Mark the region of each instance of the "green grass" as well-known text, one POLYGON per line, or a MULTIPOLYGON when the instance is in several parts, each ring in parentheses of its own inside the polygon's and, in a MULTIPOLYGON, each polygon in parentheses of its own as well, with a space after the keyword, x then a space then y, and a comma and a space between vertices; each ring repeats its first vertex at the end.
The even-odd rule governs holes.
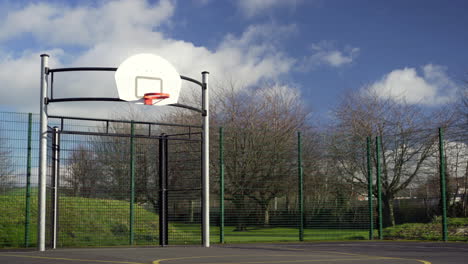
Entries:
MULTIPOLYGON (((262 242, 295 242, 299 241, 299 232, 297 228, 278 227, 262 228, 249 228, 245 231, 235 231, 235 227, 226 225, 224 235, 225 243, 239 243, 262 242)), ((336 229, 304 229, 304 241, 311 241, 342 240, 363 240, 368 238, 368 230, 336 229)), ((210 240, 214 243, 219 242, 219 227, 215 226, 211 226, 210 231, 210 240)), ((179 230, 185 230, 190 231, 196 230, 201 226, 194 224, 191 225, 174 223, 174 226, 179 230)))
MULTIPOLYGON (((393 227, 389 227, 384 229, 384 235, 385 239, 394 239, 417 240, 442 240, 442 233, 441 218, 439 217, 430 223, 407 223, 399 225, 393 227)), ((448 237, 450 241, 468 241, 468 218, 448 218, 448 237)))
MULTIPOLYGON (((4 195, 0 195, 0 206, 1 210, 0 217, 0 247, 24 247, 25 225, 25 189, 17 189, 8 192, 4 195)), ((36 241, 37 208, 35 205, 37 204, 37 195, 31 197, 31 214, 30 241, 36 241)), ((29 245, 35 245, 35 243, 29 245)))
MULTIPOLYGON (((60 219, 58 245, 67 247, 72 246, 100 246, 129 245, 129 203, 125 201, 105 199, 70 197, 60 197, 60 204, 59 215, 60 219)), ((24 189, 17 189, 0 196, 0 206, 2 212, 0 216, 0 247, 25 247, 25 194, 24 189)), ((157 245, 159 241, 158 228, 159 230, 158 215, 146 210, 141 206, 135 204, 134 245, 157 245)), ((31 196, 31 217, 29 246, 34 247, 36 244, 37 234, 37 192, 31 196)), ((190 242, 199 240, 199 236, 179 230, 170 223, 169 230, 170 236, 179 243, 190 242)))
MULTIPOLYGON (((270 228, 262 228, 239 232, 240 231, 234 231, 234 227, 227 227, 225 230, 225 241, 228 243, 260 242, 295 242, 299 241, 299 232, 297 228, 286 228, 282 227, 270 228)), ((304 241, 325 240, 348 240, 365 239, 368 235, 368 231, 356 230, 330 229, 304 229, 304 241)))
MULTIPOLYGON (((101 199, 70 197, 62 197, 60 200, 60 235, 58 239, 61 246, 74 246, 129 245, 129 203, 125 201, 101 199)), ((135 244, 150 244, 158 241, 158 216, 135 204, 135 244)))
MULTIPOLYGON (((129 245, 129 205, 128 201, 62 196, 60 201, 59 247, 84 246, 108 246, 129 245)), ((3 211, 0 215, 0 247, 24 247, 25 205, 25 188, 12 190, 0 196, 0 207, 3 211)), ((298 242, 299 236, 297 228, 278 227, 258 228, 249 227, 246 231, 235 231, 234 226, 225 226, 225 243, 275 242, 298 242)), ((441 240, 441 227, 440 218, 436 218, 432 223, 424 224, 414 223, 401 225, 384 229, 384 239, 429 240, 441 240)), ((141 205, 135 205, 134 245, 159 245, 159 231, 158 215, 146 210, 141 205)), ((304 229, 304 241, 351 240, 364 240, 368 238, 368 230, 338 229, 304 229)), ((172 222, 169 226, 169 244, 199 244, 201 240, 201 224, 186 224, 172 222)), ((468 218, 450 218, 449 223, 449 240, 454 241, 468 241, 468 218)), ((30 246, 34 247, 36 243, 37 221, 37 189, 32 189, 31 204, 30 246)), ((219 242, 219 227, 211 226, 211 241, 215 243, 219 242)))
MULTIPOLYGON (((72 197, 62 196, 60 200, 60 206, 59 215, 60 219, 58 243, 59 247, 84 246, 108 246, 129 245, 129 202, 118 200, 72 197)), ((24 247, 25 205, 25 188, 12 190, 0 196, 0 207, 5 208, 0 215, 0 247, 24 247)), ((273 227, 269 228, 249 228, 245 231, 237 232, 233 226, 226 226, 225 231, 225 242, 230 243, 265 242, 293 242, 298 241, 298 228, 273 227)), ((158 215, 146 210, 141 206, 135 204, 135 223, 134 228, 135 236, 135 245, 159 245, 159 231, 158 215)), ((197 244, 201 242, 201 225, 196 224, 169 223, 169 243, 174 244, 197 244)), ((305 240, 345 240, 366 239, 368 234, 366 230, 305 229, 305 240)), ((37 189, 32 189, 31 202, 31 218, 29 246, 35 246, 37 237, 37 189)), ((211 240, 215 243, 219 241, 219 227, 211 226, 211 240)))

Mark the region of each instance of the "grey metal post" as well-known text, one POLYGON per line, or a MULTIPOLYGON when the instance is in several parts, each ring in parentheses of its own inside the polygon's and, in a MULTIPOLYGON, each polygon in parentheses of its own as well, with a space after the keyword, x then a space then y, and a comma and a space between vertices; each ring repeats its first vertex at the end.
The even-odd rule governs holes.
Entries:
POLYGON ((202 242, 204 247, 210 247, 210 229, 209 194, 209 105, 208 82, 208 76, 209 72, 205 71, 202 74, 202 98, 203 132, 202 141, 203 139, 202 148, 202 242))
POLYGON ((51 223, 52 229, 52 249, 56 249, 57 244, 58 226, 58 199, 59 177, 59 165, 60 159, 59 152, 60 154, 59 143, 60 138, 59 132, 59 128, 54 126, 53 131, 53 143, 52 163, 53 161, 52 182, 53 187, 52 190, 52 219, 51 223))
POLYGON ((39 184, 38 201, 38 251, 45 251, 45 240, 46 218, 46 175, 47 163, 46 165, 47 157, 47 127, 48 123, 46 99, 47 101, 48 80, 47 76, 48 62, 49 55, 45 54, 41 54, 41 81, 40 86, 41 90, 40 95, 40 121, 39 164, 39 177, 38 182, 39 184))

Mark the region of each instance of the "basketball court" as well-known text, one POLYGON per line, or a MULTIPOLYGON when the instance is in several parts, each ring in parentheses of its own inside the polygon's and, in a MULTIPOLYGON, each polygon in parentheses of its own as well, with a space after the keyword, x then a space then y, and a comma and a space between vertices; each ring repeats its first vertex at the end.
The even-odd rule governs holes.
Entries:
POLYGON ((369 264, 373 263, 390 264, 409 264, 466 263, 466 256, 468 256, 468 245, 464 243, 401 242, 384 242, 338 242, 279 244, 250 244, 216 245, 209 248, 203 248, 195 246, 187 247, 178 246, 162 247, 130 248, 98 248, 76 249, 60 249, 43 252, 31 251, 12 251, 4 250, 0 251, 0 263, 18 264, 22 263, 41 264, 88 264, 92 263, 139 264, 200 264, 204 263, 211 264, 235 263, 239 264, 282 263, 326 263, 369 264))
MULTIPOLYGON (((203 72, 201 81, 180 75, 168 62, 157 56, 148 54, 136 55, 126 60, 117 68, 98 68, 94 67, 49 69, 48 64, 48 55, 43 54, 41 60, 41 131, 39 183, 39 196, 38 249, 0 250, 0 263, 18 264, 22 263, 43 264, 113 263, 140 264, 146 263, 153 264, 215 264, 233 263, 242 264, 269 263, 338 263, 363 264, 370 263, 397 264, 465 263, 468 255, 468 244, 459 243, 391 242, 384 241, 370 242, 346 242, 246 244, 214 245, 210 247, 209 235, 209 154, 209 119, 209 103, 207 84, 208 72, 203 72), (159 229, 160 247, 61 248, 57 249, 58 226, 57 211, 57 191, 53 194, 50 230, 46 233, 46 188, 48 134, 52 133, 48 127, 48 118, 54 118, 47 115, 47 105, 51 103, 71 101, 120 101, 146 105, 166 105, 188 109, 199 113, 202 120, 201 133, 201 168, 200 172, 202 205, 201 212, 201 246, 167 246, 167 172, 167 160, 163 157, 159 162, 160 166, 159 229), (115 71, 116 84, 119 91, 119 98, 98 98, 94 97, 64 98, 53 98, 53 74, 66 71, 115 71), (179 104, 178 99, 181 80, 189 81, 200 86, 202 90, 201 109, 195 107, 179 104), (46 234, 50 236, 47 247, 52 249, 46 251, 46 234)), ((56 161, 52 167, 52 189, 57 190, 58 184, 56 175, 60 170, 56 161)), ((135 220, 134 214, 130 214, 129 245, 134 244, 133 224, 135 220)), ((52 160, 59 160, 55 153, 57 149, 52 148, 52 160)), ((164 148, 164 142, 160 144, 161 153, 168 152, 164 148)), ((151 124, 148 124, 148 137, 153 137, 151 133, 151 124)), ((64 135, 63 117, 60 132, 64 135)), ((129 203, 134 204, 134 192, 129 203)), ((164 140, 163 136, 158 136, 158 140, 164 140)), ((54 127, 55 135, 59 127, 54 127)), ((132 146, 131 155, 135 152, 132 146)), ((105 135, 109 136, 107 128, 105 135)), ((135 137, 132 131, 131 139, 135 137)), ((131 179, 134 179, 132 170, 131 179)), ((133 120, 131 126, 133 132, 133 120)))

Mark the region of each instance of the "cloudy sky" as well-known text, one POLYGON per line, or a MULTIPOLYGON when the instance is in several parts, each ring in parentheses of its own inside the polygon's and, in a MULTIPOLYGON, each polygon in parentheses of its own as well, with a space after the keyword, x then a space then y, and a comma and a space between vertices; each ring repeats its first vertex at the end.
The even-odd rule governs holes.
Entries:
MULTIPOLYGON (((49 53, 51 67, 97 66, 116 67, 126 58, 133 54, 145 52, 158 54, 174 64, 180 74, 198 78, 203 70, 210 71, 210 81, 218 84, 233 82, 241 89, 275 83, 293 90, 298 90, 307 106, 326 119, 326 114, 337 102, 343 91, 350 89, 357 90, 369 87, 385 98, 404 99, 408 102, 426 107, 436 107, 456 99, 456 88, 468 70, 468 35, 466 29, 468 22, 468 0, 391 0, 325 0, 126 0, 104 1, 93 0, 47 1, 4 0, 0 2, 0 14, 3 19, 0 25, 0 111, 38 112, 40 54, 49 53)), ((57 78, 54 92, 60 96, 117 96, 112 75, 101 76, 64 74, 62 79, 57 78)), ((124 107, 110 103, 84 106, 77 103, 51 105, 51 114, 74 115, 106 115, 124 107)))

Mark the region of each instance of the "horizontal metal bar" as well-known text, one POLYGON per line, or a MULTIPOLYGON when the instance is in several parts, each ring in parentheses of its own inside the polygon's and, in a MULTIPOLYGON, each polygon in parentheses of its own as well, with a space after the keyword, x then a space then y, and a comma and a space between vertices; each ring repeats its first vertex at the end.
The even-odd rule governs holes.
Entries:
POLYGON ((180 136, 185 136, 196 135, 200 135, 203 133, 201 132, 193 132, 189 133, 184 133, 174 134, 170 134, 166 135, 167 137, 180 136))
POLYGON ((51 69, 47 70, 51 73, 54 72, 61 72, 80 71, 115 71, 118 69, 114 67, 72 67, 70 68, 61 68, 51 69))
POLYGON ((178 104, 178 103, 176 104, 169 104, 169 106, 172 106, 186 109, 195 111, 200 113, 204 113, 203 112, 201 109, 194 107, 182 104, 178 104))
MULTIPOLYGON (((120 102, 128 102, 119 98, 96 97, 73 97, 71 98, 60 98, 48 99, 46 103, 64 102, 85 101, 101 101, 120 102)), ((200 109, 190 106, 182 104, 169 104, 169 106, 177 107, 186 109, 194 111, 201 113, 203 113, 204 112, 200 109)))
MULTIPOLYGON (((59 131, 60 134, 81 135, 96 136, 103 136, 122 137, 128 137, 132 136, 130 134, 114 133, 94 132, 76 131, 72 131, 62 130, 64 131, 59 131)), ((171 138, 167 140, 188 141, 201 142, 201 139, 197 139, 179 138, 171 138)), ((139 138, 158 139, 162 138, 161 136, 157 136, 139 135, 134 135, 134 138, 139 138)))
MULTIPOLYGON (((63 72, 82 71, 117 71, 118 68, 114 67, 71 67, 67 68, 60 68, 50 69, 49 67, 48 71, 49 73, 58 72, 63 72)), ((203 85, 202 83, 196 80, 186 76, 180 75, 180 78, 187 81, 197 84, 202 87, 203 85)))
MULTIPOLYGON (((57 116, 52 115, 48 118, 55 119, 67 119, 71 120, 90 121, 105 122, 110 121, 108 122, 123 123, 128 123, 128 124, 132 123, 132 121, 124 120, 106 119, 92 118, 79 117, 75 117, 57 116)), ((165 126, 185 127, 189 127, 200 128, 203 126, 199 125, 186 125, 182 124, 166 123, 151 122, 139 121, 133 121, 133 123, 138 124, 156 125, 165 126)))
POLYGON ((197 84, 202 87, 203 87, 203 84, 200 82, 196 80, 189 77, 188 77, 181 75, 180 74, 180 78, 187 81, 197 84))
POLYGON ((166 189, 166 191, 198 191, 202 189, 200 188, 192 188, 188 189, 166 189))
POLYGON ((113 101, 124 102, 126 101, 119 98, 115 98, 99 97, 73 97, 71 98, 60 98, 48 99, 47 102, 49 103, 60 102, 64 102, 83 101, 113 101))

